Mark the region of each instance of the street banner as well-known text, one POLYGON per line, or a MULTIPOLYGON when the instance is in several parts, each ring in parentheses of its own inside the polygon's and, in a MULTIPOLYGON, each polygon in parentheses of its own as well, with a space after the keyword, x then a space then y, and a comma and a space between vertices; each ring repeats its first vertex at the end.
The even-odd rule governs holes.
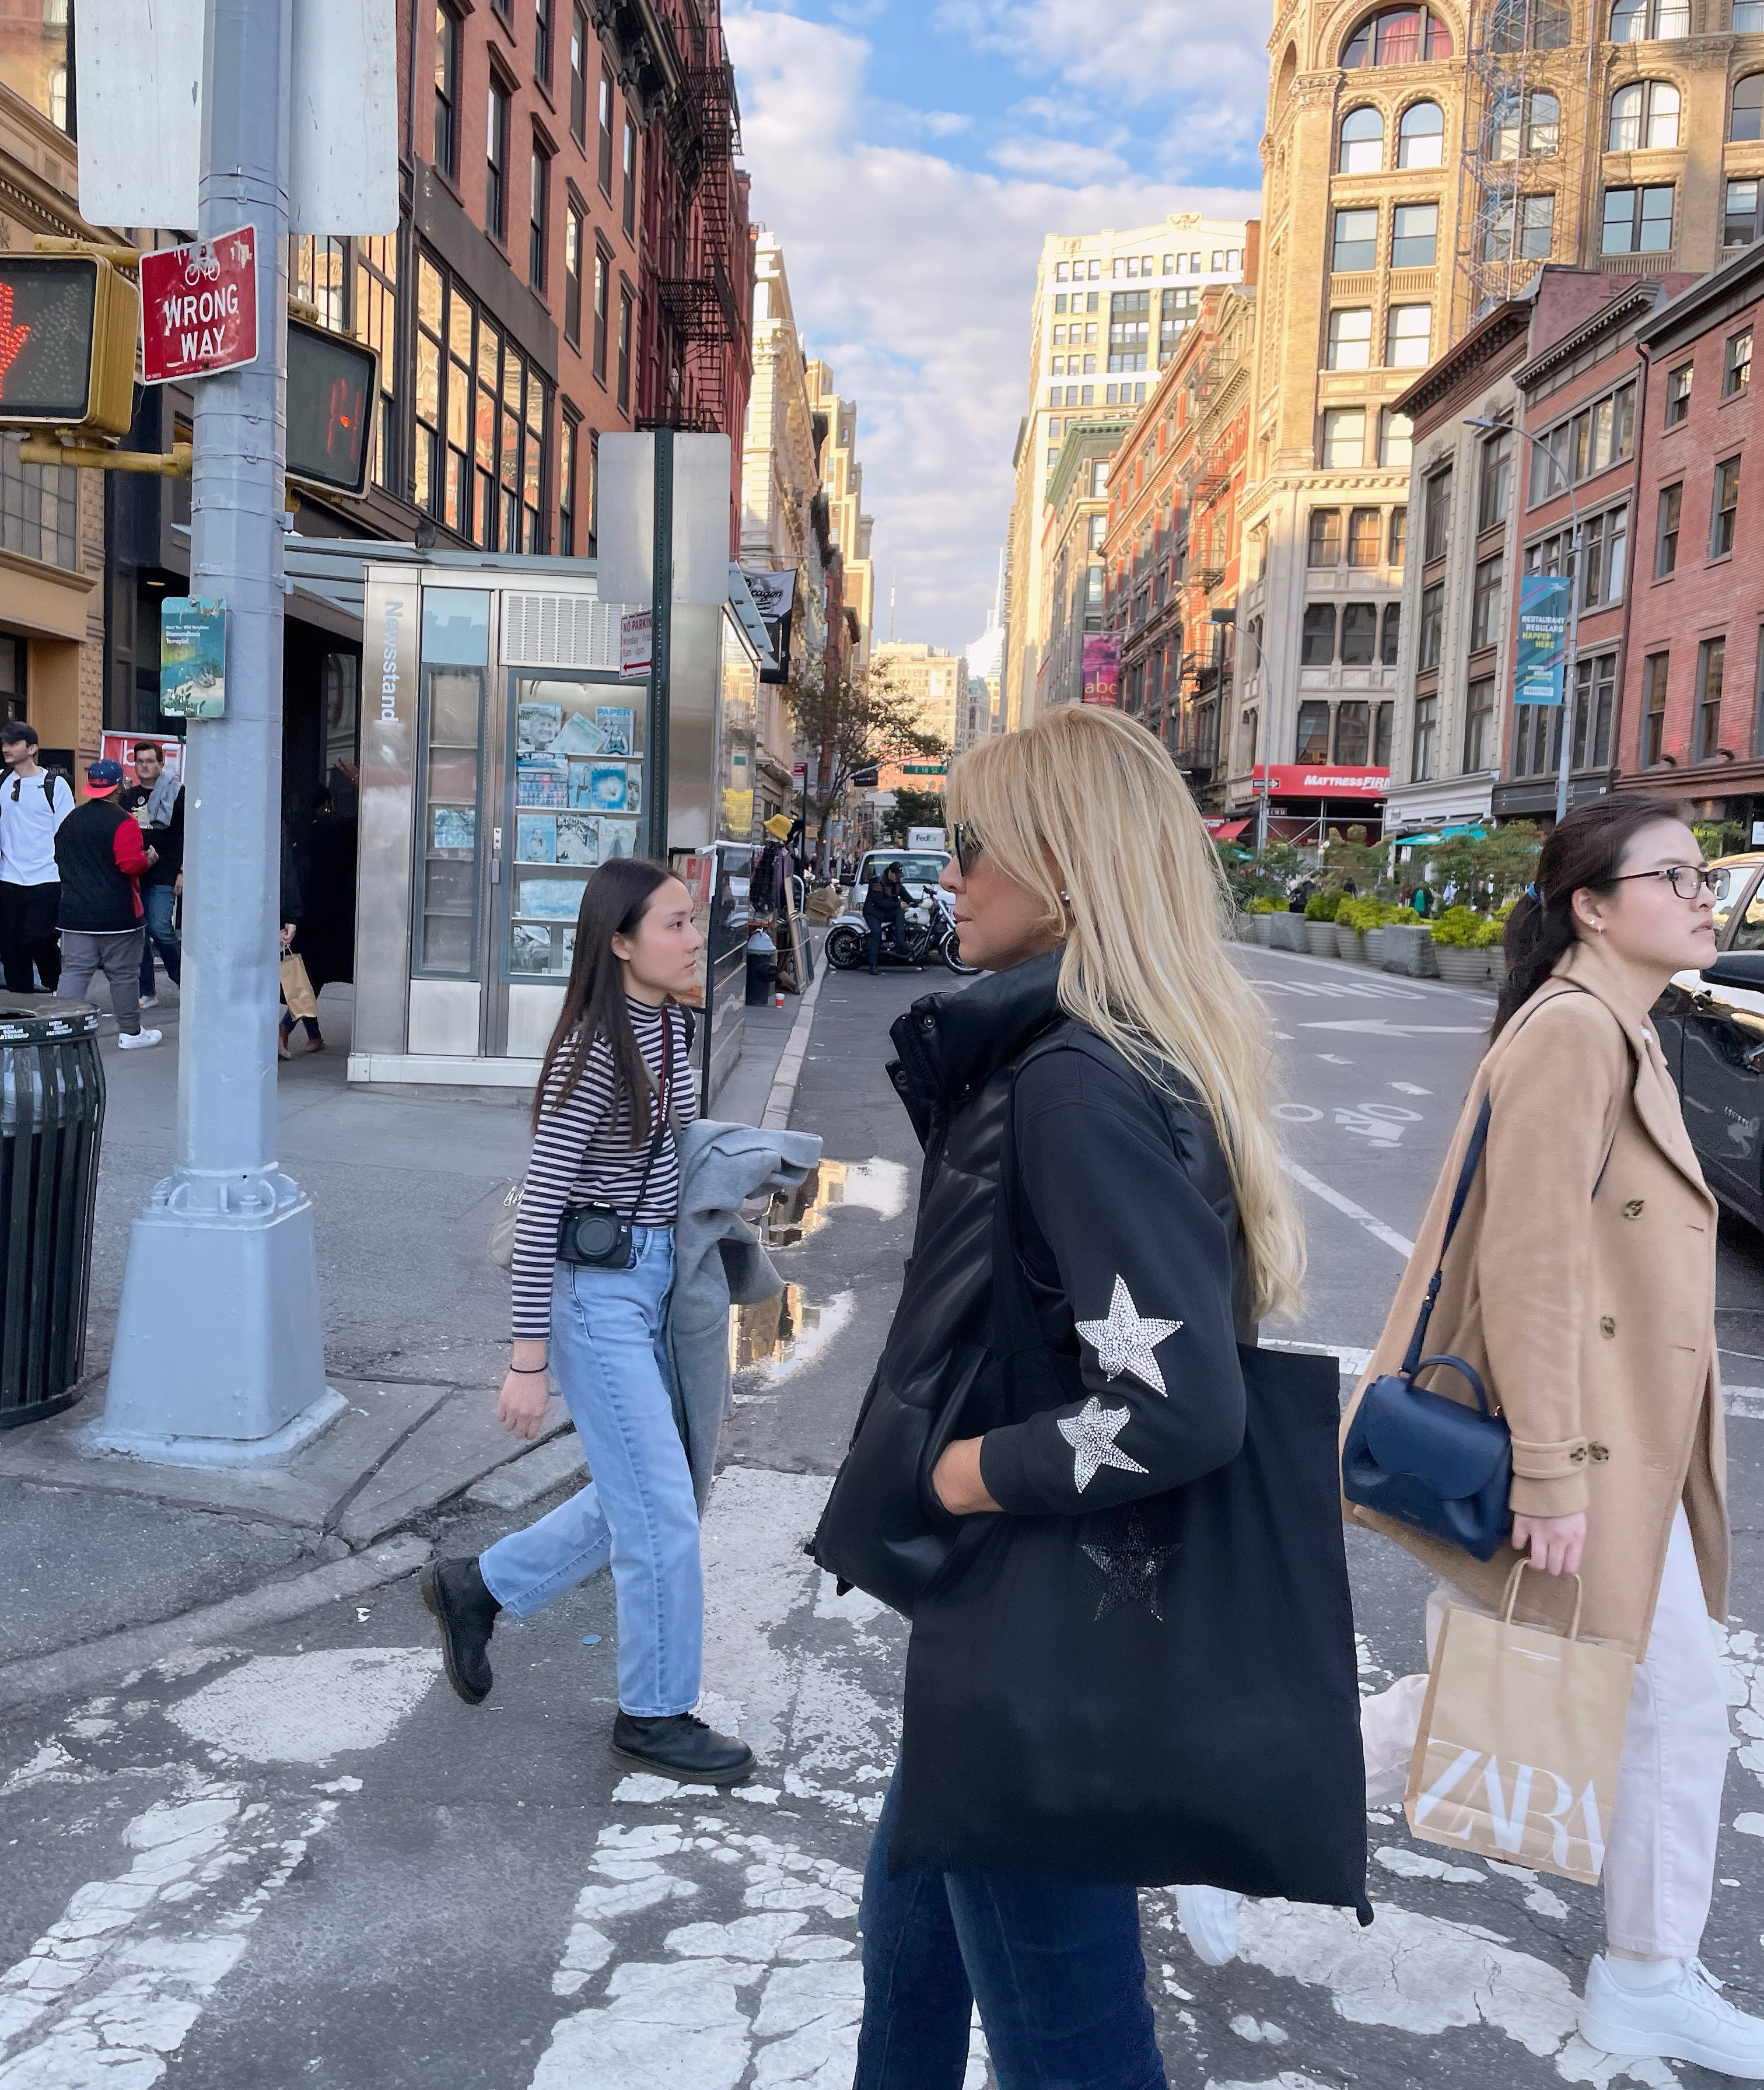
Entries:
POLYGON ((166 772, 182 782, 185 743, 182 739, 150 733, 127 733, 106 730, 101 736, 100 750, 101 758, 116 761, 123 769, 127 784, 132 786, 140 782, 134 764, 134 751, 137 745, 153 744, 159 747, 166 772))
POLYGON ((794 568, 779 571, 742 569, 742 576, 767 630, 777 664, 773 669, 761 669, 759 680, 764 684, 784 684, 789 681, 790 641, 797 574, 794 568))
POLYGON ((161 606, 161 712, 166 716, 201 720, 222 717, 226 709, 226 607, 223 602, 189 598, 166 598, 161 606))
POLYGON ((1514 702, 1518 704, 1561 706, 1569 609, 1569 579, 1565 576, 1530 574, 1521 577, 1521 583, 1514 702))
POLYGON ((1385 769, 1351 769, 1299 764, 1263 764, 1256 766, 1252 773, 1252 789, 1278 798, 1383 798, 1389 787, 1389 772, 1385 769))
POLYGON ((254 226, 248 225, 213 240, 142 253, 140 265, 143 382, 152 385, 249 366, 257 357, 257 289, 254 226))
POLYGON ((1086 703, 1118 707, 1120 700, 1120 638, 1111 635, 1086 635, 1082 641, 1082 701, 1086 703))

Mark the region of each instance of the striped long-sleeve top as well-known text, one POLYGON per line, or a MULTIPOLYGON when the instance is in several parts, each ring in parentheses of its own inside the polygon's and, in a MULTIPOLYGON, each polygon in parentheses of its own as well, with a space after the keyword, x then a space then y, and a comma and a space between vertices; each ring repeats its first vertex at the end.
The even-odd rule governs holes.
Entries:
MULTIPOLYGON (((536 1132, 518 1215, 513 1266, 513 1333, 515 1340, 549 1338, 559 1220, 566 1206, 589 1202, 606 1202, 642 1227, 670 1226, 677 1215, 679 1181, 678 1158, 672 1131, 665 1133, 639 1202, 637 1197, 648 1159, 651 1137, 633 1147, 628 1114, 613 1110, 613 1060, 604 1036, 596 1036, 576 1090, 559 1108, 555 1103, 563 1080, 554 1069, 536 1132)), ((686 1018, 677 1005, 658 1008, 631 998, 627 1004, 636 1043, 660 1089, 662 1082, 664 1022, 673 1027, 670 1113, 677 1124, 688 1123, 698 1115, 686 1018)))

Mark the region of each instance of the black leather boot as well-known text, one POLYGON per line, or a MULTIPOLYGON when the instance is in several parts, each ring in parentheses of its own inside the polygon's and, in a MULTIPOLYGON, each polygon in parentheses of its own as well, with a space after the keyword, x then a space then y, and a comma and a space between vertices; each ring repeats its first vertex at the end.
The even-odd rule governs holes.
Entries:
POLYGON ((719 1734, 693 1714, 640 1718, 620 1709, 616 1717, 609 1748, 616 1761, 629 1770, 655 1774, 684 1783, 707 1783, 726 1787, 743 1783, 753 1776, 758 1766, 751 1749, 740 1740, 719 1734))
POLYGON ((493 1680, 488 1652, 496 1616, 502 1607, 484 1584, 475 1557, 459 1557, 434 1563, 424 1570, 419 1583, 424 1602, 439 1625, 446 1675, 458 1695, 469 1705, 479 1705, 488 1696, 493 1680))

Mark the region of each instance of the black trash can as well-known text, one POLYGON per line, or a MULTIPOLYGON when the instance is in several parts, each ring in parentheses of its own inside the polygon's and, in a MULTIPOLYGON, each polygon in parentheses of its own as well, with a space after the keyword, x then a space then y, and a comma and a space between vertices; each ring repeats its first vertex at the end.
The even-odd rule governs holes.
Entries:
POLYGON ((48 996, 0 996, 0 1430, 37 1420, 71 1406, 83 1365, 96 1189, 105 1091, 97 1043, 98 1013, 90 1004, 48 996))

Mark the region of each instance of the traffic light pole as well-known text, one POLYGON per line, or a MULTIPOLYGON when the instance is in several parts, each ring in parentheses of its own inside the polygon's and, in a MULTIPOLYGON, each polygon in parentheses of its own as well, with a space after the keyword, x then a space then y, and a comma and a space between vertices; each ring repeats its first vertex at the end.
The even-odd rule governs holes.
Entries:
POLYGON ((104 1417, 94 1433, 100 1443, 163 1463, 231 1464, 286 1459, 346 1405, 325 1387, 312 1206, 277 1161, 275 1042, 280 902, 286 256, 292 0, 206 0, 199 232, 206 241, 251 223, 256 228, 259 357, 252 365, 196 381, 191 593, 226 605, 226 716, 189 724, 186 781, 183 944, 177 1160, 132 1228, 104 1417))

